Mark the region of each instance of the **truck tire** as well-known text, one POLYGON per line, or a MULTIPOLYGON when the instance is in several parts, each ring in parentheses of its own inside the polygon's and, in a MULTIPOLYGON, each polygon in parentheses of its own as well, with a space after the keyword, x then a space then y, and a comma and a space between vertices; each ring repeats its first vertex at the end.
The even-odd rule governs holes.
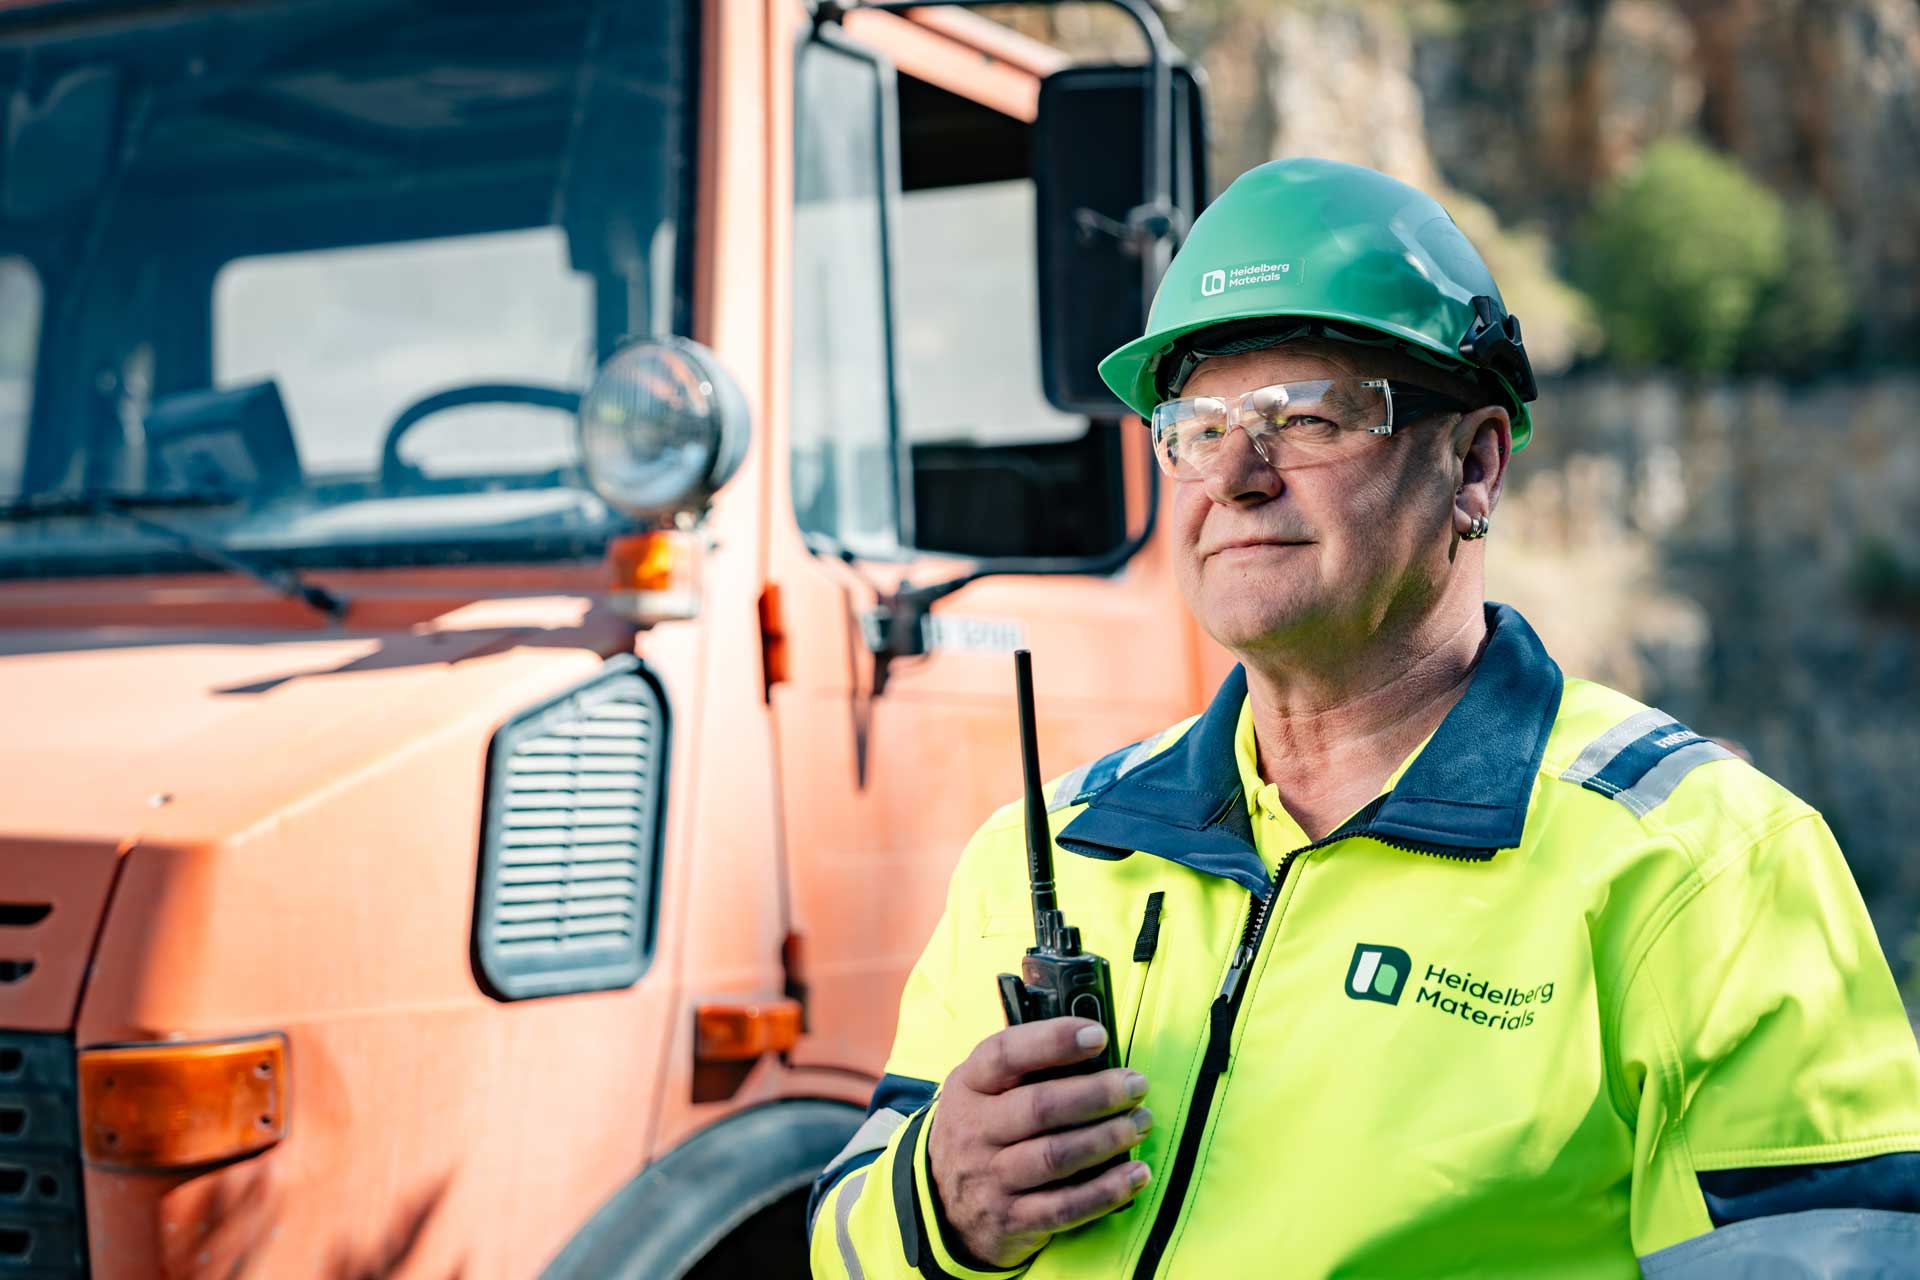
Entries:
POLYGON ((844 1145, 864 1118, 861 1108, 821 1099, 771 1103, 730 1117, 697 1134, 643 1170, 604 1204, 542 1272, 542 1280, 679 1280, 716 1249, 748 1247, 760 1258, 781 1251, 781 1243, 728 1241, 730 1236, 768 1209, 756 1226, 785 1226, 795 1219, 787 1202, 798 1193, 802 1219, 791 1248, 797 1277, 807 1274, 803 1216, 805 1193, 815 1175, 844 1145))

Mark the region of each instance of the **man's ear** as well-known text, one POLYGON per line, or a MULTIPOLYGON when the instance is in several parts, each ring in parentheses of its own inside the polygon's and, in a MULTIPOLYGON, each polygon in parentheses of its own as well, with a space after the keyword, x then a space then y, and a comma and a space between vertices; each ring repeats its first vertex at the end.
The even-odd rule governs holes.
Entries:
POLYGON ((1511 425, 1506 409, 1498 406, 1487 406, 1464 414, 1452 434, 1457 473, 1453 520, 1456 532, 1465 535, 1476 517, 1490 518, 1499 499, 1512 448, 1511 425))

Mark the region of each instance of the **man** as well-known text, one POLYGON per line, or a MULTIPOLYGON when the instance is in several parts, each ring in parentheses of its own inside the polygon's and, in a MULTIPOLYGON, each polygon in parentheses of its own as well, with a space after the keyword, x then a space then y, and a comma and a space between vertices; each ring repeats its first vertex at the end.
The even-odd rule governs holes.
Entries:
POLYGON ((816 1185, 811 1251, 816 1276, 1193 1277, 1247 1275, 1920 1275, 1920 1054, 1854 883, 1820 815, 1727 751, 1625 696, 1563 675, 1516 612, 1482 603, 1482 549, 1512 452, 1527 442, 1533 383, 1519 333, 1483 263, 1437 202, 1372 170, 1301 158, 1247 172, 1198 221, 1159 290, 1146 335, 1102 362, 1104 379, 1151 423, 1156 455, 1173 482, 1171 536, 1187 606, 1241 662, 1202 716, 1058 779, 1048 791, 1061 903, 1112 970, 1121 1068, 1040 1081, 1035 1074, 1096 1056, 1106 1037, 1080 1018, 1003 1027, 993 975, 1016 968, 1028 922, 1020 806, 991 817, 962 855, 942 919, 905 988, 895 1048, 868 1122, 816 1185))

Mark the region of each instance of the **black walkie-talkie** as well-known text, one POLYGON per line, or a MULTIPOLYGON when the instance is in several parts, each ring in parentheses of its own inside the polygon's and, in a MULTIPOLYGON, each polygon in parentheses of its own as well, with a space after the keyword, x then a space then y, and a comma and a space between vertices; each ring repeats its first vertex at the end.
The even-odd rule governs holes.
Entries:
POLYGON ((1081 948, 1079 930, 1066 924, 1056 899, 1051 838, 1039 773, 1030 652, 1023 649, 1014 652, 1025 787, 1025 825, 1036 943, 1021 960, 1021 974, 999 974, 999 990, 1009 1026, 1063 1016, 1083 1017, 1100 1023, 1108 1034, 1104 1052, 1080 1064, 1033 1076, 1042 1079, 1086 1073, 1120 1065, 1107 960, 1081 948))

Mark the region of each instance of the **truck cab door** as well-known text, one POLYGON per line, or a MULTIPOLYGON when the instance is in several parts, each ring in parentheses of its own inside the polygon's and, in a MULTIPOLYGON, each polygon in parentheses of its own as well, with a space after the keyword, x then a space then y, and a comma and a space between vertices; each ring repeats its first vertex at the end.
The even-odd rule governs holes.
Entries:
POLYGON ((869 12, 815 32, 795 24, 790 171, 771 184, 790 235, 786 401, 774 404, 766 619, 792 931, 799 937, 808 1032, 793 1061, 878 1074, 893 1033, 899 990, 941 910, 951 869, 971 832, 1021 790, 1011 651, 1034 651, 1043 775, 1052 776, 1179 720, 1197 707, 1217 665, 1201 671, 1202 640, 1181 606, 1162 544, 1153 539, 1112 573, 988 576, 941 601, 920 627, 921 655, 878 663, 873 646, 886 620, 875 608, 898 586, 948 580, 985 556, 1096 556, 1126 543, 1147 521, 1153 496, 1146 432, 1137 421, 1067 415, 1046 404, 1039 375, 1031 131, 1045 51, 971 15, 944 14, 938 26, 869 12))

